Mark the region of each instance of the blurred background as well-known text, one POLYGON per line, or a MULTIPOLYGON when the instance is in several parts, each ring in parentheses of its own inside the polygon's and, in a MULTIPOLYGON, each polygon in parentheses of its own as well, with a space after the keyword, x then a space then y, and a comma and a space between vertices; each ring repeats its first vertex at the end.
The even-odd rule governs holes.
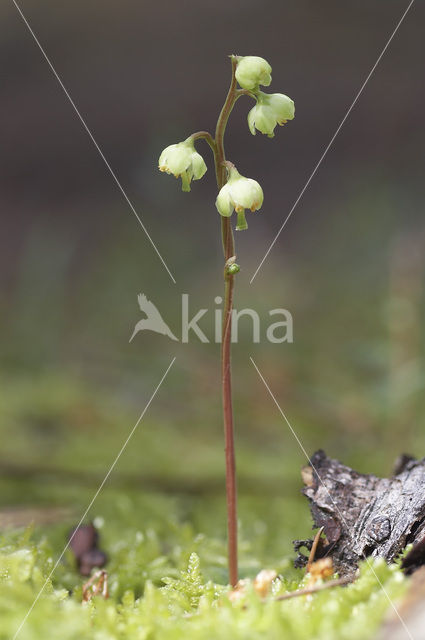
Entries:
POLYGON ((424 303, 425 239, 423 160, 424 151, 423 4, 414 4, 252 285, 250 279, 408 4, 402 0, 344 2, 220 0, 170 2, 33 2, 22 0, 19 5, 175 278, 174 285, 82 125, 11 0, 0 7, 1 94, 0 279, 1 364, 0 373, 0 481, 2 514, 21 507, 71 507, 81 514, 173 357, 177 360, 108 482, 109 491, 161 494, 180 500, 181 518, 195 518, 195 530, 203 530, 202 517, 194 516, 215 506, 217 534, 224 535, 224 470, 218 344, 201 344, 193 334, 188 345, 146 331, 127 341, 141 316, 136 297, 141 291, 156 304, 174 332, 181 336, 181 293, 189 293, 191 310, 210 308, 209 318, 200 323, 206 333, 212 328, 215 297, 222 294, 222 258, 213 166, 208 145, 197 144, 210 169, 203 180, 194 183, 190 194, 182 193, 179 182, 157 171, 157 159, 162 149, 200 129, 213 130, 231 78, 228 54, 264 56, 274 68, 271 89, 294 98, 297 116, 271 139, 250 133, 245 119, 253 101, 240 99, 228 123, 226 153, 244 175, 258 179, 266 193, 262 213, 248 215, 249 230, 236 235, 240 273, 237 279, 236 308, 252 307, 261 315, 261 343, 253 344, 249 319, 241 320, 241 334, 233 356, 241 528, 252 529, 253 500, 269 527, 275 511, 287 512, 288 533, 281 537, 282 552, 290 548, 290 536, 308 536, 310 525, 299 473, 306 460, 249 360, 252 355, 309 455, 319 448, 362 471, 389 475, 395 456, 403 451, 422 458, 425 451, 424 303), (294 344, 269 344, 265 338, 269 308, 286 307, 294 318, 294 344))

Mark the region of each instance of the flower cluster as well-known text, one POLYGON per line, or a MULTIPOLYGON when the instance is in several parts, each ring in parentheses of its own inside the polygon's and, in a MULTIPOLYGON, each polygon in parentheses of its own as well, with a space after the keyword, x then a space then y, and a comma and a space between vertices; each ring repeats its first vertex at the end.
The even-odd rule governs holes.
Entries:
MULTIPOLYGON (((274 130, 277 125, 282 125, 294 118, 295 113, 294 102, 286 95, 279 93, 267 94, 260 90, 260 86, 269 86, 272 80, 271 67, 265 59, 257 56, 233 56, 233 64, 236 65, 235 77, 241 89, 234 91, 234 102, 239 95, 246 94, 255 99, 256 104, 248 113, 248 126, 254 136, 257 130, 271 138, 274 137, 274 130)), ((227 162, 227 182, 220 190, 216 200, 216 207, 221 216, 230 217, 234 209, 237 214, 237 230, 247 229, 245 210, 257 211, 261 206, 264 198, 262 189, 257 181, 241 176, 232 163, 227 162)), ((182 191, 190 191, 190 181, 201 179, 207 168, 201 155, 195 150, 194 139, 200 137, 199 133, 182 142, 168 146, 161 154, 159 161, 159 169, 182 179, 182 191)), ((211 135, 201 132, 203 137, 209 136, 209 143, 216 155, 218 142, 212 140, 211 135)))

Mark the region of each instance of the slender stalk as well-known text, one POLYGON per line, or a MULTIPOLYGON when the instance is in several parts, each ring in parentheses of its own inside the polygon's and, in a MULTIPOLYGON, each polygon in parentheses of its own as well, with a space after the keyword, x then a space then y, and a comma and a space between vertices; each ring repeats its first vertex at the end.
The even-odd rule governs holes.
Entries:
POLYGON ((215 154, 216 150, 215 140, 214 140, 209 132, 205 131, 198 131, 190 136, 194 141, 198 139, 205 139, 211 148, 214 154, 215 154))
POLYGON ((322 525, 318 531, 315 536, 310 552, 307 564, 307 571, 309 571, 312 564, 313 564, 317 549, 320 539, 324 527, 322 525))
MULTIPOLYGON (((237 522, 237 503, 236 474, 232 396, 231 365, 231 335, 234 283, 234 275, 227 272, 228 260, 234 256, 235 250, 233 233, 229 217, 221 217, 223 250, 225 262, 224 275, 225 284, 221 355, 222 391, 225 445, 226 487, 227 513, 228 548, 229 581, 232 586, 237 585, 238 577, 237 522)), ((236 57, 232 56, 232 80, 227 96, 218 120, 215 135, 215 150, 214 154, 217 185, 219 191, 226 182, 226 173, 224 145, 224 134, 227 122, 237 98, 235 73, 237 61, 236 57)))
MULTIPOLYGON (((234 439, 234 430, 232 396, 231 363, 231 333, 234 285, 234 275, 225 274, 225 290, 221 358, 222 384, 222 395, 225 441, 226 487, 227 511, 228 546, 229 581, 232 586, 236 586, 238 579, 237 521, 237 503, 236 470, 234 439)), ((223 233, 229 240, 225 247, 225 256, 232 257, 233 234, 231 229, 224 228, 223 233)), ((222 224, 226 223, 230 227, 229 219, 224 218, 222 224)))
MULTIPOLYGON (((315 585, 302 589, 290 592, 274 598, 275 601, 281 601, 297 597, 316 593, 320 591, 339 586, 350 584, 354 580, 351 578, 343 577, 341 578, 326 582, 315 585)), ((267 602, 267 598, 263 601, 267 602)))
MULTIPOLYGON (((235 252, 234 237, 229 217, 221 217, 221 226, 223 250, 225 262, 224 273, 224 298, 221 354, 222 398, 224 423, 225 449, 226 487, 228 544, 229 582, 234 588, 238 581, 237 521, 237 501, 233 411, 232 402, 231 357, 231 337, 234 285, 234 275, 227 271, 235 252)), ((192 140, 205 139, 213 151, 214 157, 217 186, 219 191, 227 181, 227 165, 224 148, 224 134, 229 117, 235 103, 240 96, 253 93, 238 89, 235 74, 238 59, 236 56, 231 56, 232 70, 232 78, 226 99, 218 119, 214 139, 208 131, 200 131, 191 135, 192 140)))

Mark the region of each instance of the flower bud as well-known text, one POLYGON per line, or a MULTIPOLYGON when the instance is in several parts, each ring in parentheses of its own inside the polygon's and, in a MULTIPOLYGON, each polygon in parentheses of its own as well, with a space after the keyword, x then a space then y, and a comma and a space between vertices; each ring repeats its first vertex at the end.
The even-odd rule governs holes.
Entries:
POLYGON ((272 80, 271 75, 272 68, 265 59, 257 56, 245 56, 240 59, 237 64, 235 75, 238 82, 241 87, 248 90, 256 89, 260 85, 269 86, 272 80))
POLYGON ((230 275, 234 275, 240 271, 240 267, 236 262, 236 256, 232 256, 226 261, 225 266, 225 274, 230 275))
POLYGON ((277 124, 282 125, 294 118, 295 112, 294 102, 288 96, 279 93, 267 94, 260 91, 257 95, 257 103, 250 111, 248 115, 248 124, 251 132, 254 136, 257 128, 262 134, 267 134, 270 138, 274 137, 274 129, 277 124))
POLYGON ((206 165, 202 157, 195 149, 193 140, 190 136, 186 141, 171 145, 164 149, 160 156, 158 164, 160 170, 169 174, 173 174, 176 178, 181 177, 182 181, 182 191, 190 191, 190 184, 192 179, 196 180, 201 179, 207 170, 206 165))
POLYGON ((228 267, 227 268, 227 274, 231 275, 235 275, 235 274, 240 272, 240 267, 238 264, 234 263, 228 267))
POLYGON ((245 209, 249 209, 252 211, 258 210, 262 205, 264 197, 262 189, 258 182, 252 179, 241 176, 234 166, 230 168, 228 182, 221 188, 216 200, 216 207, 221 216, 230 217, 234 209, 237 213, 237 223, 236 230, 243 230, 248 227, 245 217, 245 209))

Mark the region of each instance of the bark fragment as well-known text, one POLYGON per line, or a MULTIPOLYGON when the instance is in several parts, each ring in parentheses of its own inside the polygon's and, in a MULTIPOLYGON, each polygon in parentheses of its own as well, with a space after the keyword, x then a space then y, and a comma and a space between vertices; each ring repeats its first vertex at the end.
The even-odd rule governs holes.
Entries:
MULTIPOLYGON (((418 461, 405 455, 399 463, 397 471, 391 478, 379 478, 372 474, 361 474, 333 459, 327 457, 320 449, 312 457, 310 471, 303 470, 303 479, 307 481, 302 493, 309 499, 314 527, 323 527, 325 540, 317 549, 316 557, 331 556, 336 569, 341 576, 353 575, 360 560, 368 556, 381 557, 392 562, 408 543, 420 544, 425 536, 425 459, 418 461)), ((302 545, 311 548, 312 541, 294 541, 297 552, 302 545)), ((307 558, 299 552, 296 566, 306 564, 307 558)))

